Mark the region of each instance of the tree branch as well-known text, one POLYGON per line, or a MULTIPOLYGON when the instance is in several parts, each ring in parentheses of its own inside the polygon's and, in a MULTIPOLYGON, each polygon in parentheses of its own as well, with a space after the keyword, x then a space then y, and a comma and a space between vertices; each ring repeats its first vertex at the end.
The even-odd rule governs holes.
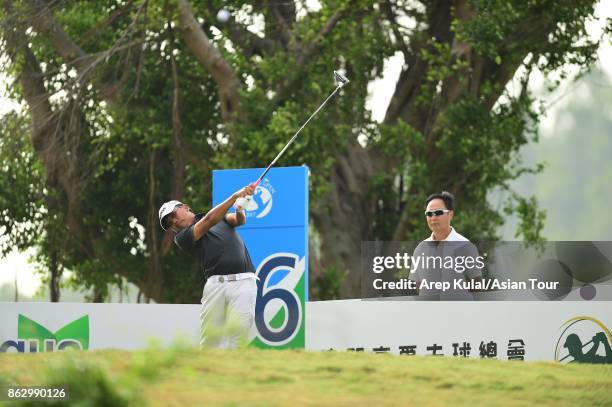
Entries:
POLYGON ((294 2, 289 2, 285 0, 267 0, 258 2, 257 8, 267 8, 267 12, 264 12, 265 24, 265 38, 276 38, 280 44, 282 44, 283 49, 288 50, 291 45, 296 45, 291 30, 296 18, 296 11, 294 2))
MULTIPOLYGON (((281 48, 278 40, 273 40, 267 37, 263 38, 250 31, 243 25, 239 23, 230 14, 230 19, 220 24, 214 24, 219 31, 224 31, 231 41, 242 49, 244 55, 247 59, 254 55, 265 56, 272 55, 281 48)), ((214 16, 213 12, 217 12, 221 9, 216 9, 212 0, 208 0, 208 10, 210 10, 206 17, 212 21, 214 16)))
POLYGON ((300 55, 297 60, 297 66, 303 66, 307 65, 310 61, 312 57, 319 48, 320 44, 325 37, 329 35, 337 24, 341 19, 345 13, 345 10, 342 9, 337 11, 333 14, 315 37, 312 42, 309 43, 304 50, 300 55))
POLYGON ((300 67, 293 75, 290 79, 280 82, 276 91, 276 95, 272 101, 271 104, 276 107, 280 106, 287 96, 288 91, 294 88, 299 81, 303 80, 303 67, 307 66, 318 51, 321 43, 325 37, 331 33, 334 28, 346 12, 343 10, 337 10, 330 18, 317 34, 310 44, 308 44, 297 58, 297 66, 300 67))
POLYGON ((161 292, 163 285, 163 276, 161 272, 160 257, 158 249, 158 234, 159 226, 156 212, 155 183, 156 185, 155 173, 157 149, 152 148, 149 157, 148 180, 149 186, 148 190, 147 209, 147 225, 146 230, 149 255, 149 266, 147 271, 146 288, 147 301, 151 298, 161 298, 161 292))
POLYGON ((400 49, 404 55, 405 61, 410 57, 411 52, 403 38, 402 34, 398 28, 399 26, 397 22, 396 15, 393 9, 393 6, 390 0, 387 0, 380 3, 381 10, 384 12, 388 19, 391 24, 392 31, 400 49))
MULTIPOLYGON (((8 53, 14 65, 19 66, 20 71, 18 77, 24 92, 24 98, 28 104, 30 116, 32 120, 31 138, 34 151, 44 165, 46 174, 46 182, 48 187, 61 193, 57 199, 61 199, 65 209, 66 226, 74 236, 79 236, 75 240, 81 250, 94 258, 95 250, 89 235, 82 223, 79 200, 81 189, 78 174, 74 167, 78 162, 76 157, 70 157, 66 154, 65 143, 69 143, 78 131, 78 127, 63 126, 61 115, 53 111, 44 82, 44 76, 39 63, 32 51, 27 45, 28 41, 24 31, 24 26, 13 22, 5 31, 5 35, 8 53)), ((12 1, 4 1, 4 8, 10 16, 12 9, 12 1)), ((55 207, 62 207, 59 203, 47 201, 49 205, 55 207)))
POLYGON ((118 8, 110 15, 94 27, 90 29, 83 34, 82 39, 83 43, 87 43, 108 27, 114 24, 118 20, 127 14, 134 2, 134 0, 129 0, 124 4, 118 8))
POLYGON ((230 22, 226 23, 227 27, 227 32, 231 41, 239 46, 243 51, 246 58, 250 58, 252 55, 267 56, 272 55, 280 49, 280 48, 276 42, 267 38, 262 38, 248 30, 243 25, 238 23, 234 19, 230 22))
POLYGON ((187 0, 177 0, 179 16, 178 26, 181 37, 193 54, 198 63, 210 74, 217 85, 221 107, 221 115, 224 123, 229 124, 233 123, 239 114, 239 96, 240 82, 230 65, 223 57, 220 52, 211 42, 202 29, 194 16, 193 11, 187 0))
POLYGON ((122 80, 114 80, 104 79, 100 76, 93 76, 94 69, 101 63, 106 61, 122 48, 124 42, 145 8, 148 0, 143 1, 127 31, 106 51, 92 55, 88 54, 69 37, 54 17, 49 5, 40 0, 26 0, 27 8, 32 25, 37 32, 45 34, 49 39, 54 49, 66 63, 74 67, 79 74, 77 81, 82 84, 91 81, 99 90, 104 100, 111 106, 116 105, 119 101, 119 92, 123 85, 122 80))
MULTIPOLYGON (((80 75, 87 73, 92 67, 94 60, 68 36, 60 25, 53 16, 48 6, 39 0, 27 0, 28 9, 30 16, 30 20, 35 30, 40 33, 44 33, 49 39, 54 49, 62 58, 67 64, 72 65, 76 68, 80 75)), ((111 105, 116 103, 116 96, 117 88, 109 84, 99 81, 95 84, 101 91, 105 100, 111 105)))

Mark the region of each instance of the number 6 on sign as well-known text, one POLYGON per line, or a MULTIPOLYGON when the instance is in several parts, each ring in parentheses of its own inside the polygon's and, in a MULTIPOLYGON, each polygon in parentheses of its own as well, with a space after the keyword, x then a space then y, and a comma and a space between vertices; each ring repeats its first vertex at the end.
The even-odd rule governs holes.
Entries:
POLYGON ((259 278, 255 314, 255 322, 261 341, 269 345, 279 346, 290 342, 296 335, 301 325, 302 313, 300 300, 295 291, 295 287, 300 279, 304 271, 304 260, 300 261, 297 255, 289 253, 276 253, 263 260, 257 272, 259 278), (270 322, 278 316, 281 311, 284 311, 284 320, 279 328, 272 327, 270 322))

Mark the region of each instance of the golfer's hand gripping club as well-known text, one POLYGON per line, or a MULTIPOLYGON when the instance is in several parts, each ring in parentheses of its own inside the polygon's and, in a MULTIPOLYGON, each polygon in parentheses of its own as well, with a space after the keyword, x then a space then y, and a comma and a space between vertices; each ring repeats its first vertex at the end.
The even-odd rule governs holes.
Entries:
POLYGON ((241 197, 237 199, 234 205, 234 207, 237 211, 241 211, 245 209, 248 205, 251 199, 252 199, 252 195, 250 195, 245 197, 241 197))
POLYGON ((236 211, 240 211, 245 210, 251 200, 256 188, 260 181, 259 180, 251 184, 243 189, 246 195, 240 197, 234 202, 234 207, 236 211))

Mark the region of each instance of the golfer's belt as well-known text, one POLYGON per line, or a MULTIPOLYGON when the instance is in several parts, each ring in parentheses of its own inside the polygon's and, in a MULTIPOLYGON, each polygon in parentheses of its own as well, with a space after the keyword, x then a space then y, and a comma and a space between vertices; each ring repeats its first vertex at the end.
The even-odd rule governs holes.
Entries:
POLYGON ((255 278, 255 277, 254 273, 246 272, 248 273, 243 273, 224 275, 214 275, 210 276, 207 280, 209 282, 217 282, 221 283, 226 282, 243 280, 251 278, 255 278))

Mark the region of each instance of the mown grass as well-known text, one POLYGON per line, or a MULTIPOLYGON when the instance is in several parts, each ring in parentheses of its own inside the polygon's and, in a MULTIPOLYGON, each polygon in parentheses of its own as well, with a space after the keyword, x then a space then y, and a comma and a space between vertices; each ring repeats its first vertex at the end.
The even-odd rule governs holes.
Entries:
POLYGON ((155 348, 134 352, 116 350, 81 352, 74 351, 45 354, 5 354, 0 360, 0 384, 37 385, 68 385, 71 398, 69 405, 96 406, 137 405, 166 406, 209 405, 232 406, 288 406, 301 405, 324 406, 376 406, 505 405, 509 406, 540 405, 612 405, 612 365, 564 365, 553 363, 510 362, 506 361, 400 356, 381 354, 333 352, 279 351, 253 349, 200 351, 192 348, 178 346, 171 349, 162 350, 155 348))

